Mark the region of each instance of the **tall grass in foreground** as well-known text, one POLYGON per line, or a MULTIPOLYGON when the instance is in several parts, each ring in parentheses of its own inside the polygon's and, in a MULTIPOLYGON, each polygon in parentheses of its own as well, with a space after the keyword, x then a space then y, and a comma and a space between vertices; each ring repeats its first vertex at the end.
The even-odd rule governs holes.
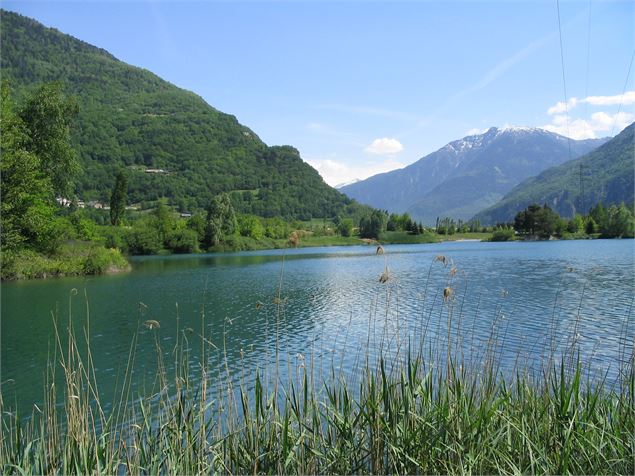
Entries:
MULTIPOLYGON (((168 367, 157 336, 156 341, 158 363, 154 394, 145 398, 132 398, 131 383, 137 345, 136 334, 131 344, 126 372, 108 412, 101 398, 90 349, 90 319, 79 339, 70 320, 66 330, 58 329, 56 350, 48 367, 45 405, 26 421, 7 410, 0 395, 1 424, 0 469, 2 473, 62 474, 81 473, 123 474, 268 473, 375 473, 522 473, 635 474, 635 378, 632 343, 625 343, 618 384, 592 380, 581 364, 574 344, 563 357, 550 356, 540 373, 524 371, 520 365, 513 375, 503 375, 491 352, 480 365, 464 360, 457 344, 450 345, 453 311, 448 305, 448 340, 442 348, 427 352, 404 350, 400 356, 381 352, 374 361, 367 355, 353 383, 333 366, 329 377, 316 378, 310 362, 291 372, 292 377, 283 382, 279 377, 277 343, 275 376, 264 373, 237 379, 227 367, 219 372, 208 368, 204 350, 198 362, 194 362, 187 336, 194 336, 192 329, 177 329, 177 342, 170 355, 175 361, 168 367), (63 372, 64 391, 55 388, 56 372, 63 372)), ((277 289, 276 344, 282 299, 277 289)), ((443 290, 444 298, 452 299, 450 286, 443 290)), ((159 324, 148 320, 145 325, 153 330, 159 324)), ((203 321, 200 338, 205 342, 203 321)))

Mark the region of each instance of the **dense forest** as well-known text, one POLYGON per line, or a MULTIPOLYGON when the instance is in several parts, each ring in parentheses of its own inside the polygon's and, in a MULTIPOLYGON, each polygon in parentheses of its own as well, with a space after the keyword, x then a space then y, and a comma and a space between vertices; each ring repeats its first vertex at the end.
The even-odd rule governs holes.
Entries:
POLYGON ((20 15, 3 10, 1 15, 2 67, 3 79, 10 81, 12 93, 17 101, 31 93, 44 83, 60 82, 65 94, 76 98, 79 108, 71 138, 81 169, 75 183, 75 195, 82 200, 107 202, 119 169, 127 170, 129 204, 166 198, 182 212, 205 208, 218 193, 229 193, 236 211, 267 217, 279 216, 294 219, 358 215, 368 210, 327 185, 315 170, 302 160, 297 150, 289 146, 268 147, 253 131, 237 122, 235 117, 216 110, 195 94, 178 88, 148 71, 123 63, 105 51, 20 15))

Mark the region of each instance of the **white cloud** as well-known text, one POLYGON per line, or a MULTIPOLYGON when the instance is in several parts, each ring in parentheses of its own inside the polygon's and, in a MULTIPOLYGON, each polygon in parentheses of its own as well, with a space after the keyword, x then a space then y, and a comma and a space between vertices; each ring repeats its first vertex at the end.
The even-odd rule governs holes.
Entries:
POLYGON ((548 115, 562 114, 569 112, 579 104, 589 104, 595 106, 609 106, 622 104, 624 107, 635 103, 635 91, 626 91, 623 95, 603 96, 590 96, 580 99, 573 97, 567 101, 566 107, 563 101, 558 102, 547 110, 548 115))
POLYGON ((612 132, 619 132, 635 120, 635 115, 627 112, 621 112, 618 114, 609 114, 605 112, 597 112, 592 114, 589 119, 573 118, 564 114, 557 114, 552 117, 552 122, 542 127, 546 130, 560 134, 577 140, 601 137, 608 135, 612 132))
POLYGON ((603 96, 590 96, 581 101, 593 105, 603 106, 610 105, 616 105, 621 104, 625 106, 630 105, 635 103, 635 91, 628 91, 623 94, 625 95, 603 96))
POLYGON ((397 139, 389 138, 379 138, 374 140, 371 144, 364 149, 364 151, 371 154, 382 155, 393 155, 398 153, 403 150, 403 146, 397 139))
POLYGON ((570 113, 580 104, 586 104, 597 107, 614 106, 620 105, 629 106, 635 103, 635 91, 627 91, 623 94, 608 96, 590 96, 583 98, 572 97, 566 104, 562 101, 547 109, 547 113, 551 118, 551 123, 542 127, 546 130, 567 136, 573 139, 586 139, 606 136, 620 131, 635 120, 635 115, 629 112, 609 113, 602 111, 593 112, 589 118, 575 117, 570 113))
POLYGON ((561 114, 571 110, 576 106, 578 102, 577 98, 573 97, 567 101, 566 106, 564 101, 559 101, 547 111, 548 115, 561 114))
POLYGON ((321 159, 307 160, 308 164, 315 168, 329 185, 333 186, 352 181, 356 179, 364 179, 374 175, 396 169, 405 167, 405 164, 399 162, 389 158, 383 161, 376 163, 361 165, 351 165, 344 162, 331 159, 321 159))

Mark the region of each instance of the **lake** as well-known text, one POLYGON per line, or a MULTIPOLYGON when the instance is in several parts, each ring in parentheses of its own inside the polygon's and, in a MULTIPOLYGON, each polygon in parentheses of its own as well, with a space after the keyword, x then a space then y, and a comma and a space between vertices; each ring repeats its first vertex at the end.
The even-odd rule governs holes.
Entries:
POLYGON ((42 402, 47 361, 55 353, 54 318, 64 333, 70 316, 78 332, 90 322, 91 347, 103 399, 112 400, 115 383, 121 383, 133 336, 138 333, 133 389, 136 396, 153 391, 158 351, 169 371, 177 334, 189 338, 194 374, 201 360, 200 345, 202 334, 211 344, 204 358, 212 370, 234 374, 245 381, 257 371, 271 375, 277 360, 281 375, 292 375, 298 367, 309 365, 319 379, 333 369, 352 378, 363 360, 382 352, 398 357, 413 349, 427 357, 438 352, 442 357, 449 345, 472 363, 494 354, 504 373, 519 364, 536 370, 550 354, 558 355, 574 344, 592 375, 617 380, 620 363, 631 350, 635 336, 633 312, 635 255, 633 240, 597 240, 589 241, 519 242, 504 243, 450 242, 438 244, 386 246, 382 256, 371 246, 315 248, 219 254, 132 258, 133 272, 121 275, 2 283, 1 357, 2 389, 5 406, 17 408, 23 415, 42 402), (159 322, 160 328, 151 330, 142 324, 150 319, 159 322), (388 281, 382 284, 378 278, 387 270, 388 281))

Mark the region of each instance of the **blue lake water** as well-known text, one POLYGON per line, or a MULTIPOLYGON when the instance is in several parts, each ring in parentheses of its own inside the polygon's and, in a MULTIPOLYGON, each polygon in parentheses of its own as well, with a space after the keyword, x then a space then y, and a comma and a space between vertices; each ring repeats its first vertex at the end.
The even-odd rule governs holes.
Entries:
POLYGON ((42 400, 46 364, 55 351, 54 318, 64 333, 70 316, 77 330, 89 325, 91 345, 100 390, 105 400, 112 398, 116 383, 121 381, 133 337, 138 332, 133 391, 140 395, 152 391, 157 365, 157 343, 169 371, 177 334, 189 337, 193 362, 200 362, 201 335, 209 342, 204 361, 212 368, 245 378, 258 370, 270 374, 276 361, 287 376, 308 362, 319 376, 333 368, 352 378, 366 356, 375 357, 380 351, 397 357, 409 351, 443 355, 449 344, 465 361, 478 362, 491 353, 504 371, 520 364, 536 369, 549 354, 562 352, 574 345, 592 374, 617 379, 620 363, 632 352, 635 330, 633 311, 635 276, 635 250, 633 240, 488 243, 472 242, 385 246, 385 255, 376 255, 374 246, 336 247, 220 254, 133 258, 133 271, 123 275, 2 283, 1 362, 3 403, 27 413, 42 400), (157 320, 160 329, 149 329, 142 325, 146 320, 157 320), (388 282, 380 283, 379 276, 388 270, 388 282), (446 256, 446 264, 434 259, 439 255, 446 256))

